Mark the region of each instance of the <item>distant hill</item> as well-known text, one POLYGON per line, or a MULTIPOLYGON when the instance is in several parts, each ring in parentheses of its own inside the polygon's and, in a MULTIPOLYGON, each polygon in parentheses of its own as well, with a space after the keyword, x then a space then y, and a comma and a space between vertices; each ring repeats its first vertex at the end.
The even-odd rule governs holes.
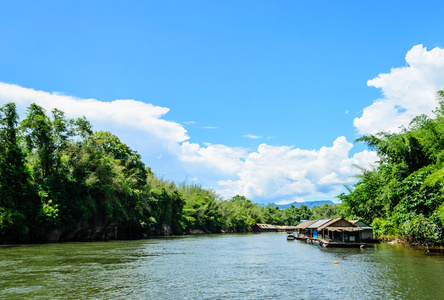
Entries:
POLYGON ((310 209, 315 206, 320 206, 324 204, 328 204, 332 205, 336 204, 333 201, 329 200, 321 200, 319 201, 311 201, 299 202, 295 202, 283 205, 273 204, 281 209, 284 209, 289 207, 292 205, 293 205, 298 208, 302 205, 305 205, 310 209))

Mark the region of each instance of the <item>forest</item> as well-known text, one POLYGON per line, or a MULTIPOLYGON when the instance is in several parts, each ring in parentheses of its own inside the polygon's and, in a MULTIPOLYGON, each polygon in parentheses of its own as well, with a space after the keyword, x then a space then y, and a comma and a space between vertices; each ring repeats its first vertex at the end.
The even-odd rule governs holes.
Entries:
POLYGON ((178 184, 158 177, 142 162, 141 156, 108 131, 92 131, 92 125, 84 118, 68 119, 62 111, 55 109, 49 114, 41 107, 35 104, 30 105, 24 118, 20 123, 15 103, 9 103, 0 108, 0 243, 97 240, 141 238, 156 235, 176 235, 195 232, 213 233, 250 231, 255 223, 283 224, 294 225, 302 219, 308 219, 314 216, 320 217, 338 209, 330 205, 310 210, 305 206, 298 208, 293 206, 284 210, 272 205, 261 206, 242 196, 236 196, 225 201, 212 190, 197 185, 182 183, 178 184))
POLYGON ((340 205, 324 205, 310 209, 306 206, 297 207, 291 206, 282 210, 271 204, 262 206, 241 195, 228 199, 222 199, 215 191, 193 184, 177 183, 158 177, 143 163, 140 155, 108 131, 93 131, 91 124, 86 118, 68 119, 62 111, 55 109, 49 113, 35 103, 28 107, 25 118, 20 120, 14 103, 9 103, 0 108, 0 243, 27 243, 119 239, 132 239, 160 235, 179 235, 191 233, 247 232, 256 223, 296 225, 302 220, 341 217, 361 220, 375 227, 378 236, 430 245, 443 243, 444 202, 444 92, 440 90, 437 94, 439 106, 434 112, 434 119, 423 115, 415 117, 408 127, 395 134, 385 132, 360 137, 355 141, 364 143, 378 154, 379 160, 373 169, 360 169, 357 183, 352 186, 346 186, 347 192, 339 195, 340 205))

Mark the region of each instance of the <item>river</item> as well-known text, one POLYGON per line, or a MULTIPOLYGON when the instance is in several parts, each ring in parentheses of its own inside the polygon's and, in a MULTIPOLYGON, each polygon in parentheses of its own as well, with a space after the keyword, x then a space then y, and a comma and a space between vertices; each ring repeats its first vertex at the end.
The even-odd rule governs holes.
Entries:
POLYGON ((238 234, 186 236, 127 241, 0 246, 0 299, 444 299, 444 253, 430 252, 402 245, 378 244, 368 249, 327 249, 300 241, 286 241, 286 234, 278 233, 261 234, 238 234))

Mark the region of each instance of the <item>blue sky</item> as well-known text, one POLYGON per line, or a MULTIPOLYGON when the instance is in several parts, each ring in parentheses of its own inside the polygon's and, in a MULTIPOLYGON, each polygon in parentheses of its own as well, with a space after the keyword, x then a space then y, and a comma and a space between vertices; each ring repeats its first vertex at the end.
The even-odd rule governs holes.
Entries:
POLYGON ((31 101, 48 108, 59 107, 71 117, 86 115, 96 130, 110 130, 143 156, 144 162, 160 176, 177 181, 193 182, 217 190, 224 198, 240 193, 258 202, 284 202, 307 200, 332 199, 343 190, 343 184, 353 184, 354 164, 366 166, 375 159, 374 153, 353 142, 359 135, 384 130, 396 131, 400 125, 407 125, 412 116, 422 113, 430 114, 436 102, 432 93, 444 88, 442 56, 444 20, 441 14, 444 5, 437 1, 223 1, 1 1, 0 22, 0 104, 15 100, 23 111, 31 101))

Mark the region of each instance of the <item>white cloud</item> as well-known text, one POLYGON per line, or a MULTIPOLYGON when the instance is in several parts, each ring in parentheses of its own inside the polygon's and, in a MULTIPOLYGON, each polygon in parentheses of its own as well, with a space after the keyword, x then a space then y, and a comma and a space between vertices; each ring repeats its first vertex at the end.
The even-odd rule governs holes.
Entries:
POLYGON ((335 172, 331 172, 331 173, 324 176, 318 181, 318 184, 322 185, 326 185, 337 184, 344 183, 338 178, 338 174, 335 172))
POLYGON ((0 104, 12 101, 23 108, 34 102, 49 111, 55 107, 65 112, 68 117, 86 116, 92 123, 95 130, 107 130, 113 132, 125 143, 139 152, 147 165, 163 178, 182 181, 188 178, 206 187, 213 188, 223 196, 230 197, 240 193, 252 199, 267 199, 264 201, 296 201, 308 196, 334 196, 342 189, 342 184, 352 182, 350 176, 356 173, 353 164, 366 165, 375 161, 375 153, 366 151, 358 153, 349 158, 349 152, 353 146, 343 137, 337 138, 331 147, 323 147, 318 150, 308 150, 298 149, 291 146, 273 146, 262 143, 255 151, 249 151, 245 148, 205 143, 201 145, 188 141, 189 137, 181 124, 161 119, 170 109, 133 100, 117 100, 110 102, 104 102, 94 99, 82 99, 61 94, 44 92, 4 83, 0 83, 0 104))
POLYGON ((252 139, 259 139, 263 137, 261 136, 249 134, 247 134, 242 137, 244 137, 252 139))
POLYGON ((123 126, 142 131, 163 140, 167 140, 169 144, 174 144, 182 142, 189 139, 184 128, 177 123, 161 119, 170 109, 133 100, 117 100, 110 102, 105 102, 94 99, 83 99, 56 93, 50 93, 22 87, 15 85, 0 82, 0 103, 6 103, 13 100, 18 106, 24 107, 28 107, 31 103, 35 103, 49 111, 56 108, 65 112, 66 116, 70 118, 84 116, 92 122, 96 121, 111 127, 117 126, 123 126))
POLYGON ((290 204, 296 202, 304 202, 304 199, 300 198, 295 198, 297 199, 285 200, 281 200, 274 203, 278 205, 283 205, 290 204))
POLYGON ((433 111, 438 105, 435 95, 438 90, 444 89, 444 49, 439 48, 435 48, 429 51, 421 45, 416 45, 406 55, 407 66, 393 69, 388 74, 380 74, 375 78, 367 82, 367 85, 381 89, 383 97, 377 100, 371 105, 365 108, 361 117, 354 120, 354 125, 357 129, 359 134, 372 134, 383 131, 398 132, 400 126, 408 126, 412 118, 420 114, 425 114, 431 116, 433 111))
POLYGON ((293 199, 311 195, 319 194, 332 196, 341 190, 343 184, 353 182, 351 176, 355 174, 356 170, 352 165, 359 165, 366 167, 377 159, 374 152, 365 151, 356 154, 349 159, 348 155, 353 145, 343 137, 339 137, 334 142, 332 147, 323 147, 319 150, 303 150, 285 146, 273 146, 261 144, 256 152, 250 153, 237 174, 239 178, 235 180, 222 180, 218 183, 224 187, 222 194, 227 197, 237 194, 252 198, 258 197, 269 199, 283 198, 288 199, 293 199))
POLYGON ((202 173, 198 170, 203 170, 205 174, 209 169, 217 173, 226 175, 235 174, 240 168, 242 164, 242 160, 247 154, 246 150, 242 148, 229 147, 224 145, 219 145, 207 144, 203 147, 196 143, 185 142, 180 145, 178 156, 180 161, 184 162, 187 169, 196 173, 202 173))

